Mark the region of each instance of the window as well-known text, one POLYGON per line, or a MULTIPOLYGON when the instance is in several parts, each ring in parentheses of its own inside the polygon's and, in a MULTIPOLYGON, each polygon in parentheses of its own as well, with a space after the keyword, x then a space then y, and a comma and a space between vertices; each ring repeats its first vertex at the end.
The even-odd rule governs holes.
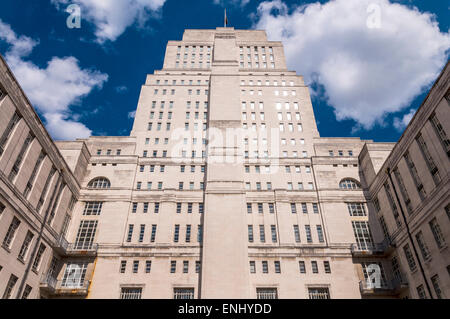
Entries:
POLYGON ((437 299, 443 299, 443 294, 440 287, 440 284, 438 275, 434 275, 431 279, 433 286, 434 290, 436 294, 437 299))
POLYGON ((408 244, 404 246, 403 249, 406 259, 408 263, 409 269, 410 267, 411 272, 413 272, 416 270, 417 266, 414 258, 410 249, 409 244, 408 244))
POLYGON ((324 262, 324 267, 325 273, 330 274, 331 272, 330 262, 328 261, 324 261, 323 264, 324 262))
POLYGON ((120 264, 120 267, 119 272, 123 274, 124 273, 126 272, 126 268, 127 262, 126 260, 122 260, 120 264))
POLYGON ((248 225, 248 239, 251 244, 254 240, 253 233, 253 227, 252 225, 248 225))
POLYGON ((446 246, 445 240, 443 234, 439 225, 437 222, 436 218, 435 218, 429 222, 429 225, 433 234, 434 238, 439 249, 440 249, 446 246))
POLYGON ((301 241, 299 227, 298 225, 295 225, 293 226, 294 230, 294 235, 295 241, 296 243, 300 243, 301 241))
POLYGON ((103 203, 101 202, 87 202, 86 201, 85 206, 83 213, 84 216, 97 216, 101 214, 102 207, 103 203))
POLYGON ((250 273, 256 273, 256 270, 255 261, 251 261, 249 262, 250 266, 250 273))
POLYGON ((347 205, 350 216, 367 216, 367 215, 364 203, 347 203, 347 205))
POLYGON ((400 189, 400 193, 401 193, 406 207, 408 212, 410 213, 412 210, 412 208, 411 201, 406 188, 402 177, 399 172, 398 168, 395 168, 394 171, 393 171, 400 189))
POLYGON ((88 187, 90 189, 108 189, 111 187, 111 183, 110 182, 107 178, 103 177, 99 177, 94 179, 89 182, 88 187))
POLYGON ((4 147, 5 147, 8 140, 14 129, 19 121, 20 121, 21 117, 17 112, 15 112, 8 124, 8 125, 5 130, 0 139, 0 156, 2 155, 4 151, 4 147))
POLYGON ((194 299, 194 288, 174 288, 174 299, 185 299, 183 300, 190 299, 194 299))
POLYGON ((142 288, 121 288, 121 290, 120 299, 124 299, 128 300, 135 299, 141 299, 142 297, 142 288))
POLYGON ((439 139, 443 148, 449 158, 450 156, 450 142, 444 129, 437 117, 435 113, 433 113, 429 119, 435 131, 435 132, 439 139))
POLYGON ((8 229, 3 241, 2 246, 8 249, 12 248, 11 247, 12 242, 15 236, 17 230, 20 224, 20 221, 15 217, 14 217, 8 229))
POLYGON ((257 288, 256 292, 257 294, 257 299, 268 299, 266 300, 274 299, 278 299, 277 290, 277 288, 257 288))
POLYGON ((275 273, 276 273, 280 274, 281 272, 281 268, 280 261, 274 261, 274 263, 275 273))
POLYGON ((139 267, 139 261, 133 261, 133 273, 136 273, 134 274, 138 273, 139 267))
POLYGON ((26 197, 27 198, 32 189, 34 183, 37 175, 38 170, 40 169, 44 159, 46 155, 45 154, 42 150, 36 162, 31 175, 29 179, 28 180, 26 187, 23 193, 24 197, 26 197))
POLYGON ((264 274, 268 274, 268 262, 266 261, 262 261, 262 271, 264 274))
POLYGON ((197 240, 200 243, 202 243, 203 237, 203 227, 202 225, 198 225, 197 240))
POLYGON ((29 231, 28 231, 23 243, 20 250, 18 257, 19 260, 24 261, 25 261, 26 256, 30 246, 32 240, 34 236, 34 234, 29 231))
POLYGON ((424 260, 427 260, 431 257, 430 252, 426 243, 423 236, 423 234, 421 231, 417 233, 415 237, 420 249, 422 256, 424 260))
POLYGON ((12 292, 18 280, 18 277, 14 276, 16 275, 11 275, 9 280, 6 286, 2 299, 10 299, 12 294, 12 292))
POLYGON ((143 223, 140 227, 139 242, 142 243, 144 239, 145 231, 145 226, 143 223))
POLYGON ((291 205, 291 213, 296 214, 297 213, 296 204, 294 203, 289 204, 291 205))
POLYGON ((304 214, 308 214, 307 204, 305 203, 300 204, 302 205, 302 211, 304 214))
POLYGON ((186 237, 185 239, 186 243, 190 243, 191 235, 191 225, 186 225, 186 237))
POLYGON ((360 185, 356 180, 350 179, 343 179, 339 184, 339 188, 342 189, 360 189, 360 185))
POLYGON ((260 241, 261 243, 265 243, 265 229, 264 225, 260 225, 259 227, 260 233, 260 241))
POLYGON ((174 241, 176 244, 179 240, 179 231, 180 225, 175 225, 174 230, 174 241))
POLYGON ((307 239, 308 244, 309 243, 312 243, 312 238, 310 225, 305 225, 305 231, 307 239))
POLYGON ((424 158, 431 174, 436 185, 440 183, 441 179, 438 168, 435 163, 433 158, 430 153, 427 145, 421 134, 419 134, 416 138, 416 140, 418 144, 424 158))
POLYGON ((196 273, 200 273, 201 266, 201 262, 200 261, 196 261, 195 264, 195 271, 196 273))
POLYGON ((309 299, 330 299, 329 289, 327 288, 308 288, 309 299))
POLYGON ((306 269, 305 262, 303 261, 299 261, 299 270, 301 274, 305 274, 306 273, 306 269))
POLYGON ((272 242, 275 243, 277 242, 277 234, 276 227, 275 225, 271 225, 271 226, 272 242))
POLYGON ((274 213, 274 204, 272 203, 267 204, 269 205, 269 213, 272 214, 274 213))
POLYGON ((32 266, 32 270, 35 272, 38 272, 39 268, 41 263, 42 257, 43 254, 46 249, 46 247, 45 245, 41 243, 38 250, 36 255, 32 266))
POLYGON ((16 159, 8 177, 8 179, 12 182, 19 172, 20 167, 23 161, 24 156, 28 149, 34 138, 34 136, 30 133, 28 133, 28 135, 25 140, 16 159))
POLYGON ((372 249, 373 245, 373 240, 369 225, 367 221, 352 221, 352 223, 354 234, 358 248, 358 249, 363 250, 368 250, 372 249))
POLYGON ((134 228, 134 226, 135 225, 131 224, 129 226, 127 238, 127 242, 130 243, 132 241, 132 237, 134 228))
POLYGON ((157 225, 152 225, 151 240, 152 243, 155 242, 156 238, 157 225))
POLYGON ((316 203, 314 203, 312 204, 313 208, 313 212, 314 214, 318 214, 319 213, 318 204, 316 203))
POLYGON ((27 285, 26 285, 23 292, 22 297, 22 299, 28 299, 29 295, 31 294, 32 288, 31 286, 27 285))
POLYGON ((399 218, 399 215, 396 203, 395 202, 391 192, 390 186, 387 181, 384 185, 384 187, 388 201, 395 219, 398 228, 399 227, 401 226, 401 222, 399 218))
POLYGON ((188 273, 189 269, 189 261, 183 261, 183 273, 188 273))
POLYGON ((312 271, 314 274, 318 274, 318 268, 317 261, 311 261, 312 271))
POLYGON ((419 299, 427 299, 427 298, 424 287, 423 285, 419 285, 416 289, 418 294, 419 299))
POLYGON ((317 225, 316 227, 318 236, 319 242, 323 243, 324 241, 324 239, 322 227, 321 225, 317 225))

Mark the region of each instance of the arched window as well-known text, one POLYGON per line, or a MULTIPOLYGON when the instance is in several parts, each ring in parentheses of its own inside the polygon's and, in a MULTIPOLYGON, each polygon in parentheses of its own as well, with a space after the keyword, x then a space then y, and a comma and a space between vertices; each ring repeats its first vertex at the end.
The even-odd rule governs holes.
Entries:
POLYGON ((360 189, 361 187, 358 181, 354 180, 355 179, 345 178, 347 179, 343 179, 339 184, 339 188, 342 189, 360 189))
POLYGON ((103 177, 99 177, 90 181, 88 185, 88 188, 93 189, 108 189, 111 187, 111 183, 110 182, 107 178, 103 177))

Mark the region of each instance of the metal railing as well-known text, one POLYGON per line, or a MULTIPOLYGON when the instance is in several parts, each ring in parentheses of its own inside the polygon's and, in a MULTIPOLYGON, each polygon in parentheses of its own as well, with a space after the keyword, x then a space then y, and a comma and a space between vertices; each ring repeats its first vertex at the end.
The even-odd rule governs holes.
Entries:
POLYGON ((376 254, 385 253, 392 245, 390 241, 391 240, 385 239, 380 243, 364 244, 366 245, 362 246, 358 244, 352 244, 351 247, 351 252, 353 253, 372 254, 376 254))
POLYGON ((57 282, 56 289, 67 290, 78 290, 87 291, 90 285, 90 281, 88 280, 79 280, 75 282, 64 280, 57 282))
POLYGON ((98 250, 98 244, 96 243, 87 242, 77 243, 70 243, 63 237, 65 236, 60 236, 57 241, 56 244, 56 248, 60 249, 62 253, 67 254, 69 254, 79 252, 96 253, 98 250))
POLYGON ((46 273, 48 274, 44 274, 41 279, 41 286, 46 286, 53 289, 56 289, 57 285, 57 279, 52 276, 53 275, 46 273))
POLYGON ((405 275, 401 275, 401 277, 396 277, 391 280, 387 282, 382 280, 381 282, 377 284, 364 280, 360 281, 359 285, 360 287, 360 291, 363 292, 379 290, 388 290, 393 292, 403 287, 407 287, 409 282, 405 279, 405 275))

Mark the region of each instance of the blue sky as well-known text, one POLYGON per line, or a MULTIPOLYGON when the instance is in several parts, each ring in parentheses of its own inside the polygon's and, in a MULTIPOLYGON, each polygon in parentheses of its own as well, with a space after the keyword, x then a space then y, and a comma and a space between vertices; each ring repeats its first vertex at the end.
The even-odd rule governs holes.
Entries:
POLYGON ((181 39, 184 30, 189 28, 208 29, 223 25, 223 8, 227 7, 230 25, 238 29, 265 28, 271 40, 282 40, 285 44, 289 68, 304 76, 311 88, 313 105, 321 137, 358 137, 380 141, 396 141, 448 59, 450 44, 449 29, 450 25, 449 4, 445 1, 418 0, 414 1, 362 0, 312 1, 199 0, 193 1, 167 0, 51 0, 45 1, 3 0, 0 15, 0 53, 4 56, 50 132, 57 139, 71 139, 93 135, 121 136, 129 134, 133 120, 128 114, 136 109, 141 86, 145 80, 146 74, 161 69, 167 41, 181 39), (81 5, 81 29, 70 29, 66 26, 67 6, 74 3, 81 5))

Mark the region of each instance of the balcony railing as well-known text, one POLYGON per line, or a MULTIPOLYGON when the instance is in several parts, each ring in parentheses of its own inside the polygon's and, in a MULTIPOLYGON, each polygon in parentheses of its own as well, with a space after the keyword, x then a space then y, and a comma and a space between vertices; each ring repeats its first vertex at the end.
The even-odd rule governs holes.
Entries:
POLYGON ((56 241, 55 249, 62 255, 66 256, 70 255, 72 256, 76 255, 91 256, 96 256, 98 249, 98 244, 94 243, 70 243, 62 236, 56 241))
POLYGON ((90 280, 80 280, 76 282, 64 281, 59 281, 55 278, 49 274, 47 274, 42 277, 40 284, 40 289, 45 290, 52 295, 59 295, 63 294, 76 295, 87 295, 90 284, 90 280))
POLYGON ((352 255, 359 257, 369 256, 371 257, 375 255, 381 255, 383 256, 389 254, 390 251, 393 246, 391 242, 389 240, 385 239, 383 242, 379 243, 369 244, 364 245, 366 246, 362 246, 358 244, 352 244, 351 249, 352 255))
POLYGON ((403 274, 400 279, 397 277, 387 282, 383 281, 377 284, 366 281, 368 280, 363 280, 359 282, 361 294, 366 295, 396 295, 400 293, 404 289, 408 288, 408 283, 403 274))

